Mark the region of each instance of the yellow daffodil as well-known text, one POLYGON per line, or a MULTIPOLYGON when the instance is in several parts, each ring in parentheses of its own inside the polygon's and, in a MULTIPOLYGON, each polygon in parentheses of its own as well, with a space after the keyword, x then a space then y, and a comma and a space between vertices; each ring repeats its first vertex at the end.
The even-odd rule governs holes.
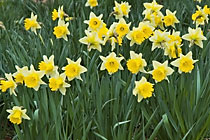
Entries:
POLYGON ((168 44, 164 51, 164 55, 170 56, 168 57, 171 58, 175 58, 180 57, 180 55, 182 52, 181 45, 177 45, 176 43, 168 43, 168 44))
POLYGON ((53 33, 56 37, 56 38, 60 39, 58 38, 62 38, 67 41, 68 41, 67 35, 70 35, 70 31, 68 29, 69 23, 66 23, 66 25, 64 20, 60 20, 59 18, 58 25, 59 26, 54 27, 54 32, 53 33))
POLYGON ((102 56, 100 56, 101 61, 102 60, 103 61, 101 65, 100 70, 104 70, 106 69, 110 75, 118 71, 119 70, 123 70, 123 68, 120 63, 120 61, 124 59, 123 57, 116 57, 116 54, 113 52, 111 53, 106 57, 102 56))
POLYGON ((156 29, 152 26, 150 24, 147 20, 146 22, 140 22, 138 28, 140 28, 140 29, 144 35, 145 39, 147 39, 153 34, 153 30, 156 29))
POLYGON ((96 31, 96 32, 100 30, 103 26, 103 21, 102 20, 103 14, 101 14, 101 15, 97 17, 93 12, 91 12, 89 18, 89 20, 86 20, 83 22, 89 25, 88 30, 92 31, 96 31))
POLYGON ((66 92, 66 88, 71 86, 69 85, 71 84, 66 83, 65 81, 66 77, 65 73, 63 73, 59 75, 58 71, 54 76, 49 79, 49 86, 52 91, 56 91, 59 90, 64 96, 66 92))
POLYGON ((104 37, 106 37, 109 30, 106 26, 106 24, 104 23, 102 28, 97 32, 99 39, 103 40, 104 37))
POLYGON ((124 17, 123 16, 127 17, 128 19, 130 10, 131 7, 128 2, 122 2, 121 0, 121 4, 117 3, 117 1, 115 1, 115 3, 114 12, 113 12, 115 16, 116 19, 120 19, 124 17))
POLYGON ((17 73, 16 71, 13 75, 14 79, 15 77, 15 82, 18 83, 23 84, 24 80, 24 72, 25 74, 28 70, 28 67, 24 66, 25 67, 20 68, 17 66, 14 67, 17 69, 17 73))
POLYGON ((143 11, 143 15, 145 15, 147 13, 153 14, 154 13, 158 13, 161 9, 163 6, 158 4, 155 0, 152 1, 154 2, 149 3, 145 3, 143 4, 146 9, 143 11))
POLYGON ((206 9, 202 9, 201 7, 197 5, 197 9, 198 9, 192 16, 193 23, 196 23, 196 27, 198 27, 200 25, 204 25, 205 24, 205 20, 207 24, 209 19, 208 18, 208 14, 206 13, 206 9))
POLYGON ((98 6, 98 1, 96 0, 87 0, 86 4, 85 5, 86 7, 90 6, 91 9, 94 7, 98 6))
POLYGON ((24 74, 24 78, 25 76, 24 81, 25 85, 29 88, 33 88, 34 90, 38 91, 39 88, 41 84, 45 84, 45 82, 44 82, 40 79, 44 76, 45 72, 43 71, 37 71, 35 70, 33 65, 30 66, 30 71, 29 71, 25 73, 24 74))
POLYGON ((207 39, 204 35, 203 37, 203 33, 201 29, 202 28, 199 28, 193 29, 189 27, 188 30, 189 33, 182 36, 183 39, 189 41, 190 41, 190 47, 194 44, 198 45, 200 48, 203 48, 203 44, 202 40, 207 40, 207 39))
POLYGON ((8 117, 7 117, 10 121, 11 122, 14 124, 17 124, 18 125, 22 123, 22 118, 25 119, 30 120, 30 119, 26 114, 27 109, 26 111, 26 109, 22 109, 22 107, 16 106, 15 106, 11 109, 5 110, 9 113, 10 113, 8 117))
POLYGON ((152 75, 152 76, 156 83, 159 82, 160 82, 165 79, 169 82, 168 78, 166 77, 170 75, 175 71, 171 68, 169 67, 168 66, 168 61, 166 61, 163 63, 158 63, 160 62, 153 60, 155 61, 152 61, 154 69, 155 70, 153 70, 147 73, 153 74, 152 75))
POLYGON ((135 44, 135 43, 139 45, 145 40, 145 36, 143 32, 139 27, 137 28, 133 27, 132 31, 129 32, 126 37, 130 40, 132 40, 130 42, 130 46, 134 46, 132 45, 135 44))
POLYGON ((167 9, 166 12, 166 16, 164 18, 164 22, 166 26, 171 26, 175 28, 175 23, 179 23, 179 20, 176 18, 175 13, 176 15, 176 11, 172 12, 171 11, 167 9))
POLYGON ((49 58, 49 60, 45 54, 43 57, 43 60, 45 61, 41 61, 39 64, 39 69, 40 71, 44 71, 47 77, 49 78, 49 76, 54 76, 52 75, 56 74, 58 67, 54 65, 54 55, 51 55, 49 58))
POLYGON ((115 47, 115 43, 118 43, 121 47, 122 43, 122 37, 117 34, 115 30, 116 28, 116 23, 113 23, 110 27, 107 33, 107 37, 106 35, 104 39, 104 44, 103 42, 104 46, 106 42, 109 41, 110 41, 112 47, 111 50, 113 51, 115 47))
POLYGON ((176 59, 175 61, 171 62, 171 66, 172 65, 179 68, 179 71, 178 69, 179 73, 183 73, 181 72, 187 73, 191 73, 191 72, 194 68, 194 63, 198 61, 199 60, 193 60, 192 57, 192 52, 190 51, 189 53, 185 55, 181 54, 180 53, 180 58, 176 59))
POLYGON ((103 41, 100 39, 99 38, 97 33, 95 32, 90 32, 87 30, 85 30, 85 32, 87 36, 84 37, 79 40, 79 42, 88 46, 88 51, 91 51, 91 49, 96 49, 100 52, 102 51, 101 48, 101 44, 103 44, 103 41))
POLYGON ((80 75, 88 70, 83 66, 80 65, 81 61, 81 58, 80 58, 75 62, 68 58, 67 57, 68 65, 67 65, 61 69, 64 70, 65 70, 65 74, 68 78, 69 82, 70 81, 76 78, 82 81, 81 77, 80 75))
POLYGON ((59 5, 58 12, 58 18, 62 20, 64 20, 65 13, 63 9, 63 6, 60 7, 59 5))
POLYGON ((153 84, 152 84, 149 82, 146 81, 148 80, 144 77, 142 77, 140 81, 135 81, 135 88, 133 90, 133 95, 136 95, 134 96, 138 95, 138 100, 136 101, 140 102, 143 98, 145 99, 151 97, 153 92, 154 92, 153 84))
POLYGON ((204 13, 208 15, 210 15, 210 7, 209 9, 207 5, 205 5, 203 9, 204 13))
POLYGON ((52 19, 53 21, 57 19, 58 17, 58 13, 56 9, 54 9, 52 13, 52 19))
POLYGON ((137 54, 133 51, 130 51, 130 57, 132 58, 127 61, 127 65, 128 69, 131 73, 136 74, 140 71, 142 72, 146 72, 144 69, 144 68, 147 64, 145 60, 142 58, 142 54, 141 53, 137 54))
POLYGON ((126 24, 126 22, 122 17, 117 24, 116 22, 116 24, 115 27, 116 25, 115 30, 116 34, 121 37, 125 36, 128 32, 129 34, 130 29, 129 28, 131 23, 126 24))
POLYGON ((152 47, 152 51, 156 48, 160 48, 164 49, 168 46, 167 45, 166 43, 171 39, 168 37, 170 34, 170 33, 165 31, 163 32, 159 30, 155 30, 154 35, 148 39, 152 42, 153 42, 152 47))
POLYGON ((11 96, 13 93, 16 97, 17 95, 15 92, 15 88, 16 90, 17 85, 13 79, 11 72, 10 74, 5 74, 5 76, 7 80, 0 80, 0 88, 2 92, 6 92, 7 90, 8 88, 11 96))
POLYGON ((36 34, 37 34, 36 29, 40 29, 41 27, 37 21, 37 15, 34 15, 32 11, 31 16, 31 18, 26 18, 24 21, 24 25, 26 30, 32 29, 30 30, 32 31, 36 34))
POLYGON ((172 35, 171 33, 168 37, 171 39, 166 43, 174 43, 178 46, 180 46, 182 42, 182 38, 180 37, 180 33, 178 30, 177 33, 174 29, 172 33, 172 35))

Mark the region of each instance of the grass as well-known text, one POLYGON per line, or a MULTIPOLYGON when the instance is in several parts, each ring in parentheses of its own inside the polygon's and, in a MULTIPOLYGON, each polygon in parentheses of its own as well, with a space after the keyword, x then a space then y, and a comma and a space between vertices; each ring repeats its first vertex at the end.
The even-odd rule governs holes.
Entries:
MULTIPOLYGON (((196 46, 189 48, 189 42, 183 40, 183 53, 186 54, 190 49, 193 53, 193 59, 198 59, 194 69, 191 74, 181 74, 175 73, 169 77, 170 84, 164 81, 155 85, 155 91, 154 96, 139 103, 136 97, 131 94, 134 87, 134 81, 140 80, 143 75, 151 82, 153 82, 151 75, 140 73, 137 75, 133 75, 127 70, 125 61, 121 62, 125 69, 110 76, 106 71, 100 71, 101 60, 99 58, 100 55, 106 56, 110 51, 110 45, 108 44, 102 48, 102 53, 95 51, 88 52, 86 46, 77 41, 85 35, 84 31, 88 26, 82 22, 89 18, 90 8, 85 7, 85 0, 56 0, 52 3, 45 4, 37 3, 27 0, 5 0, 0 2, 0 20, 4 23, 6 30, 0 29, 0 77, 4 77, 4 73, 15 73, 15 65, 21 66, 30 66, 32 63, 37 69, 43 55, 55 55, 55 64, 59 66, 59 71, 67 64, 66 57, 75 60, 80 57, 82 58, 82 63, 89 71, 82 75, 83 82, 78 80, 74 80, 70 82, 71 86, 63 97, 59 92, 53 92, 46 86, 42 86, 38 92, 22 86, 18 86, 18 97, 12 96, 7 93, 1 93, 0 98, 0 123, 2 127, 0 130, 0 138, 4 139, 8 131, 8 126, 12 125, 7 120, 8 113, 5 111, 15 105, 23 106, 27 109, 27 113, 31 119, 30 121, 24 120, 20 126, 14 125, 15 134, 13 139, 45 139, 58 139, 101 140, 109 140, 148 139, 199 140, 208 136, 210 129, 210 71, 210 66, 209 62, 210 58, 210 32, 207 31, 210 27, 209 23, 203 27, 207 41, 205 41, 203 50, 196 46), (69 30, 71 34, 68 38, 68 42, 61 39, 57 39, 53 34, 53 28, 58 23, 51 21, 51 12, 60 5, 64 5, 64 11, 76 19, 70 22, 69 30), (38 19, 42 24, 42 28, 36 36, 33 32, 25 31, 23 22, 26 17, 30 17, 31 11, 38 15, 38 19)), ((191 15, 196 11, 196 3, 191 0, 165 0, 156 2, 164 5, 162 11, 164 15, 167 8, 172 11, 177 10, 177 18, 181 21, 176 26, 176 30, 181 31, 181 35, 187 33, 187 27, 196 27, 192 24, 191 15)), ((117 46, 116 53, 121 54, 128 60, 130 50, 134 50, 142 53, 148 64, 146 71, 152 70, 152 60, 163 62, 169 58, 163 56, 163 51, 157 49, 151 53, 151 43, 148 39, 141 45, 135 45, 129 48, 129 41, 125 39, 122 47, 117 46)), ((114 1, 110 0, 99 1, 99 6, 92 9, 96 15, 103 14, 103 19, 107 24, 108 28, 115 21, 114 17, 109 17, 109 14, 113 11, 114 1)), ((129 0, 129 4, 132 6, 130 17, 126 20, 132 22, 132 26, 137 26, 142 19, 143 3, 148 0, 129 0)), ((210 1, 204 1, 201 5, 205 4, 210 5, 210 1)))

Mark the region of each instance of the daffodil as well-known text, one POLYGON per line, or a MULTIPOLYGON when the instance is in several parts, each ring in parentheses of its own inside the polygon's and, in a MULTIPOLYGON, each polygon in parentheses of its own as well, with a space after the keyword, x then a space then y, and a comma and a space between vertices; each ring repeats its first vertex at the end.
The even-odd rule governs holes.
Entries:
POLYGON ((193 23, 196 23, 197 28, 199 25, 204 25, 205 24, 205 20, 207 24, 209 19, 208 18, 208 13, 206 9, 204 6, 205 9, 203 9, 199 6, 197 4, 197 9, 198 9, 192 16, 193 23))
POLYGON ((59 26, 54 27, 54 32, 53 33, 56 37, 56 38, 60 39, 58 38, 62 38, 67 41, 68 41, 67 35, 70 35, 70 31, 68 29, 69 23, 65 23, 65 21, 64 20, 60 20, 59 18, 58 25, 59 26))
POLYGON ((90 6, 91 9, 94 7, 98 6, 98 1, 96 0, 87 0, 86 4, 85 5, 86 7, 90 6))
POLYGON ((49 60, 46 55, 43 55, 43 60, 45 61, 41 61, 39 64, 39 69, 40 71, 44 71, 47 77, 49 78, 49 76, 54 76, 52 75, 56 74, 58 67, 59 66, 55 66, 54 63, 54 55, 51 55, 49 58, 49 60))
POLYGON ((35 70, 33 64, 32 66, 31 64, 30 69, 28 72, 24 73, 24 81, 25 85, 29 88, 33 88, 34 90, 38 91, 39 88, 41 84, 45 84, 45 82, 43 82, 41 78, 44 76, 45 72, 43 71, 37 71, 35 70))
POLYGON ((130 29, 129 28, 131 23, 129 23, 127 24, 125 20, 122 18, 121 18, 118 23, 116 23, 115 31, 118 36, 122 37, 129 33, 130 29))
POLYGON ((176 67, 178 67, 179 71, 178 69, 179 73, 183 73, 181 72, 187 73, 191 73, 191 72, 194 68, 194 63, 198 61, 199 60, 193 60, 192 57, 192 53, 191 51, 186 54, 187 55, 180 54, 180 58, 176 59, 175 61, 171 62, 171 66, 172 65, 176 67))
POLYGON ((151 25, 148 21, 144 22, 140 22, 138 28, 140 28, 140 29, 144 35, 145 39, 147 39, 153 34, 153 30, 156 29, 152 26, 151 25))
POLYGON ((25 74, 28 70, 28 67, 24 66, 25 67, 19 68, 16 64, 15 68, 17 69, 17 73, 16 71, 13 75, 14 79, 15 77, 15 82, 18 83, 23 84, 24 80, 24 72, 25 74))
POLYGON ((182 52, 181 45, 177 45, 177 44, 173 42, 174 43, 168 43, 168 44, 164 51, 164 55, 170 56, 168 57, 170 58, 175 58, 180 57, 180 55, 182 52))
POLYGON ((130 51, 130 57, 132 58, 127 61, 127 65, 128 69, 131 73, 136 74, 140 71, 142 72, 146 72, 144 69, 144 68, 147 64, 145 60, 142 58, 142 54, 141 53, 137 54, 133 51, 130 51))
POLYGON ((182 36, 183 39, 189 41, 190 41, 190 47, 194 44, 198 45, 200 48, 203 48, 203 44, 202 40, 207 40, 207 39, 204 35, 203 37, 203 33, 201 29, 202 28, 199 28, 193 29, 189 27, 188 30, 189 33, 182 36))
POLYGON ((113 8, 114 10, 114 12, 113 12, 115 16, 116 19, 119 19, 123 17, 123 13, 120 5, 116 0, 115 3, 115 7, 113 8))
POLYGON ((100 39, 99 38, 97 33, 95 32, 91 32, 87 30, 85 30, 85 34, 88 35, 84 37, 79 40, 79 42, 88 46, 88 51, 91 51, 91 49, 96 49, 100 52, 102 51, 101 48, 101 44, 103 44, 103 41, 100 39))
POLYGON ((68 65, 67 65, 61 69, 64 70, 65 70, 65 74, 67 77, 69 81, 70 81, 76 78, 82 81, 82 79, 80 75, 88 70, 83 66, 80 65, 81 61, 81 58, 80 58, 75 62, 68 58, 67 57, 68 65))
POLYGON ((168 78, 166 77, 170 75, 175 71, 171 68, 169 67, 168 66, 168 61, 163 62, 165 63, 161 63, 159 62, 154 60, 152 63, 153 63, 154 70, 153 70, 147 73, 153 74, 152 75, 152 76, 155 81, 156 82, 160 82, 165 79, 169 82, 168 78))
POLYGON ((143 4, 146 9, 143 11, 143 15, 145 15, 147 13, 153 14, 154 13, 158 13, 161 9, 163 6, 158 4, 156 1, 157 0, 153 0, 153 2, 149 3, 145 3, 143 4))
POLYGON ((15 90, 17 86, 17 85, 13 79, 11 72, 10 74, 5 74, 5 76, 7 80, 0 80, 0 88, 2 92, 6 92, 7 90, 8 88, 11 96, 13 93, 16 97, 17 95, 15 91, 15 90))
POLYGON ((171 39, 166 43, 174 43, 178 46, 180 46, 182 42, 182 38, 180 37, 180 33, 178 30, 177 33, 174 29, 172 33, 172 35, 171 33, 168 37, 171 39))
POLYGON ((166 16, 164 18, 164 22, 166 26, 171 26, 175 28, 175 23, 179 23, 179 20, 176 18, 175 13, 176 15, 176 11, 172 12, 171 11, 167 9, 166 12, 166 16))
POLYGON ((123 68, 121 64, 120 65, 120 61, 124 59, 123 57, 116 57, 116 54, 113 52, 111 53, 106 57, 102 56, 100 56, 101 61, 102 60, 103 61, 101 65, 100 70, 104 70, 106 69, 110 75, 117 72, 119 70, 123 70, 123 68))
POLYGON ((138 100, 136 101, 140 102, 143 98, 145 99, 151 97, 153 92, 154 92, 153 84, 149 82, 146 81, 148 80, 144 77, 142 77, 140 81, 135 81, 135 88, 133 90, 133 95, 136 95, 134 96, 138 95, 138 100))
POLYGON ((9 113, 10 113, 8 117, 7 117, 10 121, 11 122, 14 124, 17 124, 18 125, 22 123, 22 119, 26 119, 29 120, 31 119, 27 116, 29 115, 26 115, 26 111, 28 110, 24 109, 21 109, 23 108, 19 106, 15 106, 11 109, 5 110, 9 113))
POLYGON ((103 42, 104 46, 106 42, 109 41, 110 41, 112 47, 111 50, 113 51, 115 47, 115 43, 118 43, 121 47, 122 43, 122 37, 117 34, 115 30, 116 28, 116 23, 113 23, 110 27, 107 33, 107 34, 104 39, 104 44, 103 42))
POLYGON ((106 26, 106 24, 104 23, 102 28, 97 32, 99 39, 103 40, 104 37, 106 37, 109 30, 106 26))
POLYGON ((52 19, 53 21, 57 19, 58 17, 58 12, 55 8, 52 13, 52 19))
POLYGON ((92 31, 96 31, 96 32, 100 30, 103 26, 103 21, 102 20, 103 14, 101 14, 101 15, 97 17, 93 12, 91 12, 89 18, 89 20, 86 20, 83 22, 89 25, 88 30, 92 31))
POLYGON ((31 18, 26 18, 24 21, 24 25, 26 30, 32 29, 30 30, 32 31, 36 34, 37 34, 36 29, 40 29, 41 27, 37 21, 37 15, 34 15, 32 11, 31 16, 31 18))
POLYGON ((63 6, 60 7, 59 5, 58 12, 58 18, 62 20, 64 20, 65 13, 63 9, 63 6))
POLYGON ((205 5, 203 9, 204 13, 208 15, 210 15, 210 7, 209 9, 207 5, 205 5))
POLYGON ((148 39, 152 42, 153 42, 152 47, 152 51, 156 48, 160 48, 165 49, 167 46, 167 42, 171 39, 168 37, 170 34, 170 33, 165 31, 163 32, 159 30, 155 30, 154 35, 148 39))
POLYGON ((66 88, 71 86, 69 85, 71 84, 69 84, 65 82, 66 76, 66 75, 67 74, 63 73, 59 75, 59 73, 56 73, 54 76, 49 79, 49 86, 52 91, 56 91, 59 90, 64 96, 66 92, 66 88))
POLYGON ((130 9, 131 7, 128 2, 122 2, 122 0, 120 6, 122 13, 122 15, 128 18, 129 16, 130 9))
POLYGON ((139 45, 145 40, 145 36, 143 32, 139 27, 137 28, 133 27, 132 31, 129 32, 126 37, 130 40, 132 40, 130 42, 130 46, 134 46, 132 45, 135 44, 135 43, 139 45))

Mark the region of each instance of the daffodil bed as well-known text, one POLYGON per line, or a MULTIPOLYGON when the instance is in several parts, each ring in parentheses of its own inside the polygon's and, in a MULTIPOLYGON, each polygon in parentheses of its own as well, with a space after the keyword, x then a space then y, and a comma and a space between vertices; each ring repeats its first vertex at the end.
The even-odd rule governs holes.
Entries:
POLYGON ((141 139, 180 140, 200 140, 209 137, 210 127, 210 36, 210 0, 135 0, 127 1, 101 0, 48 0, 42 1, 18 0, 0 0, 0 7, 0 119, 0 138, 27 140, 32 139, 49 140, 78 140, 111 140, 137 140, 141 139))

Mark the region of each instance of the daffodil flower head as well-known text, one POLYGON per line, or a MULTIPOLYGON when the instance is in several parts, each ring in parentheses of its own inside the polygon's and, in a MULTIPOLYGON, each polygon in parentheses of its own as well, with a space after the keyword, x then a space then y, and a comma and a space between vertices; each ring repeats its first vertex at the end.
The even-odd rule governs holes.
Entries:
POLYGON ((152 47, 152 51, 156 48, 160 48, 165 49, 167 46, 167 42, 171 39, 168 37, 170 34, 170 33, 165 31, 155 30, 154 35, 148 39, 152 42, 153 42, 152 47))
POLYGON ((182 52, 181 46, 183 45, 177 45, 176 43, 172 42, 173 43, 168 43, 167 46, 164 51, 164 55, 169 56, 170 60, 171 58, 175 58, 180 57, 180 55, 182 52))
POLYGON ((142 29, 138 27, 138 28, 133 27, 132 31, 129 32, 126 37, 130 40, 130 46, 133 46, 135 43, 139 45, 145 40, 145 36, 143 32, 143 30, 140 30, 142 29))
POLYGON ((129 33, 130 29, 129 28, 131 23, 126 24, 126 21, 122 18, 121 18, 118 23, 114 24, 116 25, 115 30, 115 31, 117 35, 122 37, 129 33))
POLYGON ((154 60, 153 63, 154 70, 153 70, 147 73, 153 74, 152 75, 152 76, 156 83, 159 82, 160 82, 165 79, 169 82, 168 78, 166 77, 170 75, 175 71, 171 68, 169 67, 168 66, 168 61, 163 62, 165 63, 161 63, 159 62, 154 60))
POLYGON ((85 30, 85 32, 86 36, 80 39, 79 42, 83 44, 87 45, 88 49, 88 51, 91 51, 91 49, 96 49, 100 52, 102 51, 101 48, 101 44, 103 44, 103 41, 100 39, 99 38, 97 32, 91 32, 87 30, 85 30))
POLYGON ((58 12, 58 18, 62 20, 64 20, 65 13, 63 9, 63 6, 60 7, 59 5, 58 12))
POLYGON ((44 71, 47 77, 49 78, 51 76, 52 77, 55 73, 56 75, 56 73, 58 69, 58 67, 54 65, 54 55, 51 55, 49 58, 49 60, 46 55, 43 55, 43 60, 45 61, 41 61, 39 64, 39 69, 40 71, 44 71))
POLYGON ((140 28, 143 34, 144 34, 144 38, 147 39, 153 34, 153 30, 156 29, 152 26, 151 25, 148 21, 143 21, 145 22, 140 22, 138 28, 140 28))
POLYGON ((123 70, 123 68, 121 64, 120 65, 120 61, 124 59, 123 57, 116 57, 116 54, 113 52, 111 53, 106 57, 102 56, 100 56, 101 61, 102 60, 103 61, 101 65, 100 70, 104 70, 106 69, 110 75, 117 72, 119 70, 123 70))
POLYGON ((121 6, 116 0, 115 2, 115 7, 113 8, 114 10, 114 12, 113 12, 115 16, 116 19, 119 19, 123 17, 123 13, 121 7, 121 6))
POLYGON ((146 70, 145 72, 144 68, 147 64, 145 60, 142 58, 142 54, 141 53, 137 54, 133 51, 130 51, 130 56, 132 58, 127 61, 127 67, 130 72, 134 74, 136 74, 140 71, 146 73, 146 70))
POLYGON ((14 73, 13 76, 15 78, 15 82, 21 84, 23 84, 24 80, 24 72, 25 74, 28 70, 28 67, 25 66, 21 68, 16 65, 15 67, 17 71, 17 72, 14 73))
POLYGON ((68 58, 67 57, 68 65, 67 65, 61 69, 64 70, 65 70, 65 74, 67 77, 69 81, 70 81, 76 78, 82 81, 82 79, 80 75, 88 70, 84 67, 85 66, 80 65, 81 61, 81 58, 80 58, 75 62, 68 58))
POLYGON ((143 4, 146 9, 143 11, 143 15, 147 14, 145 13, 150 13, 151 14, 159 12, 163 6, 158 4, 155 0, 152 1, 154 2, 149 3, 145 3, 143 4))
POLYGON ((193 60, 192 57, 192 53, 191 51, 186 54, 187 55, 180 54, 180 58, 176 59, 175 61, 171 62, 171 66, 172 65, 176 67, 178 67, 179 70, 178 70, 181 75, 182 72, 187 73, 191 73, 191 72, 194 68, 194 63, 198 61, 199 60, 193 60))
POLYGON ((209 9, 207 5, 205 5, 203 9, 204 13, 208 15, 210 15, 210 7, 209 9))
POLYGON ((208 18, 208 12, 205 10, 208 10, 204 7, 206 9, 203 9, 199 6, 197 4, 197 9, 198 9, 192 16, 193 23, 196 23, 196 27, 198 27, 200 25, 204 25, 205 24, 205 20, 207 24, 209 19, 208 18))
POLYGON ((24 81, 25 85, 29 88, 33 88, 35 91, 39 91, 38 90, 41 84, 45 84, 47 83, 43 82, 41 78, 44 76, 45 72, 43 71, 37 71, 35 70, 33 64, 32 66, 31 64, 30 69, 28 72, 24 73, 24 78, 25 76, 24 81))
POLYGON ((36 34, 37 34, 36 29, 40 29, 41 27, 37 21, 37 15, 34 15, 32 11, 31 16, 31 18, 26 18, 24 21, 24 26, 26 30, 32 29, 30 30, 32 31, 36 34))
POLYGON ((128 17, 130 10, 131 7, 128 2, 122 2, 122 0, 120 6, 123 16, 124 16, 128 18, 128 17))
POLYGON ((5 76, 7 80, 0 80, 0 89, 2 92, 6 92, 7 90, 8 88, 11 96, 13 93, 16 97, 17 95, 15 91, 15 90, 17 86, 17 85, 13 79, 11 72, 10 74, 5 74, 5 76))
POLYGON ((196 29, 193 29, 189 27, 188 30, 189 33, 182 36, 183 39, 189 41, 190 41, 190 46, 188 47, 190 47, 194 44, 198 45, 200 48, 203 48, 203 42, 201 41, 206 40, 208 39, 204 36, 203 37, 203 33, 201 29, 202 28, 197 27, 196 29))
POLYGON ((180 33, 178 30, 177 33, 174 29, 172 33, 172 35, 171 33, 168 37, 171 39, 166 43, 170 43, 168 44, 172 43, 173 44, 174 43, 178 46, 180 46, 182 42, 182 38, 180 37, 180 33))
POLYGON ((26 111, 26 109, 22 109, 22 107, 16 106, 15 106, 11 109, 5 110, 9 113, 10 113, 8 117, 7 117, 10 121, 11 122, 14 124, 17 124, 18 125, 22 123, 22 118, 25 119, 30 120, 30 119, 26 114, 27 109, 26 111))
POLYGON ((166 12, 166 16, 164 18, 164 22, 166 26, 171 26, 175 28, 175 23, 179 23, 179 20, 176 18, 175 13, 176 15, 176 11, 172 12, 171 11, 167 9, 166 12))
POLYGON ((56 38, 60 39, 58 38, 62 38, 67 41, 68 41, 67 35, 70 35, 70 31, 68 29, 69 23, 65 23, 65 21, 64 20, 60 20, 59 18, 58 25, 59 26, 54 27, 54 32, 53 33, 56 37, 56 38))
POLYGON ((55 8, 52 13, 52 20, 55 21, 58 17, 58 12, 55 8))
POLYGON ((96 0, 87 0, 86 4, 85 5, 86 7, 90 6, 91 9, 94 7, 98 6, 98 1, 96 0))
POLYGON ((153 84, 147 81, 148 80, 144 77, 142 77, 140 81, 135 81, 135 88, 133 90, 133 95, 136 95, 134 96, 138 95, 138 100, 136 101, 140 102, 143 98, 144 99, 151 97, 153 92, 154 92, 153 84))
POLYGON ((89 20, 86 20, 83 22, 89 25, 88 30, 92 31, 96 31, 96 32, 100 30, 103 26, 103 21, 102 20, 103 14, 99 15, 98 17, 92 12, 91 11, 89 18, 89 20))
POLYGON ((66 92, 66 88, 71 86, 69 85, 71 84, 69 84, 65 82, 66 78, 66 74, 64 73, 63 73, 59 75, 59 74, 57 71, 56 74, 52 77, 49 79, 49 86, 52 91, 56 91, 59 90, 64 96, 66 92))

